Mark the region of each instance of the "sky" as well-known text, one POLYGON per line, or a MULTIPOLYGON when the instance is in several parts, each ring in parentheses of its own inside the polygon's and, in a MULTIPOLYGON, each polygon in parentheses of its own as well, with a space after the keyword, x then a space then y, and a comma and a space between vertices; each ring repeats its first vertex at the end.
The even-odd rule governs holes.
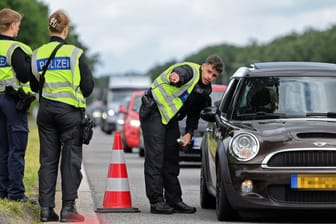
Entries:
POLYGON ((186 57, 199 51, 206 47, 221 44, 230 44, 238 46, 244 46, 254 41, 260 44, 266 44, 276 38, 295 32, 299 34, 310 28, 323 31, 336 24, 336 1, 331 0, 215 0, 80 0, 39 0, 49 7, 50 13, 59 9, 64 10, 69 16, 81 43, 88 47, 88 54, 99 53, 101 64, 97 66, 94 73, 95 77, 110 74, 120 74, 130 72, 145 73, 154 66, 174 60, 180 62, 186 57))

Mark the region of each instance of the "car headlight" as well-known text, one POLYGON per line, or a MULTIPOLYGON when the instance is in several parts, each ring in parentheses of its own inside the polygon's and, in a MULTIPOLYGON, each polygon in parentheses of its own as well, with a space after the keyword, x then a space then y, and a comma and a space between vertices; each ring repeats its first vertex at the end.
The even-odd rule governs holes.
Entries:
POLYGON ((99 111, 94 111, 92 114, 92 115, 94 118, 98 118, 102 116, 102 113, 99 111))
POLYGON ((115 115, 115 111, 113 109, 109 109, 108 112, 108 116, 114 116, 115 115))
POLYGON ((231 140, 230 147, 230 151, 231 153, 237 160, 242 161, 247 161, 252 159, 258 154, 259 150, 259 142, 257 138, 253 135, 248 133, 242 133, 237 135, 231 140))
POLYGON ((133 127, 137 127, 135 128, 140 127, 140 121, 138 120, 133 120, 133 118, 130 122, 130 125, 133 127))

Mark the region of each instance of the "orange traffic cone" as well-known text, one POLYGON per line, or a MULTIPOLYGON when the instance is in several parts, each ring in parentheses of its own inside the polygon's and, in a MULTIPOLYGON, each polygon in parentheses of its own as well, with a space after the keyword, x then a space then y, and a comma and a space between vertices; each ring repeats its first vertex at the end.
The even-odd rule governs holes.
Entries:
POLYGON ((112 152, 112 157, 111 162, 109 166, 108 177, 106 186, 106 190, 104 196, 103 204, 103 208, 96 208, 96 212, 106 213, 111 212, 140 212, 139 208, 132 208, 131 196, 130 191, 128 179, 127 170, 125 162, 124 153, 120 132, 115 132, 113 145, 112 152))

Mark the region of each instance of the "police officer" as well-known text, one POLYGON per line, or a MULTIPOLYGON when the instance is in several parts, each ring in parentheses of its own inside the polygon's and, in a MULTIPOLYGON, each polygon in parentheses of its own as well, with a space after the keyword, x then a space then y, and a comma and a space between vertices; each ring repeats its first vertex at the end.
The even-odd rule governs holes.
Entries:
POLYGON ((31 74, 30 59, 32 52, 30 47, 22 43, 15 40, 19 32, 22 15, 11 9, 5 8, 0 11, 0 199, 6 198, 10 200, 30 201, 25 195, 25 188, 23 183, 24 169, 24 160, 28 138, 28 114, 27 109, 19 112, 16 108, 17 100, 11 95, 5 93, 6 88, 11 87, 14 92, 19 88, 24 86, 24 82, 29 86, 28 81, 31 74))
POLYGON ((220 57, 216 56, 209 56, 203 65, 188 62, 177 64, 171 66, 155 79, 150 88, 143 97, 139 114, 142 128, 145 148, 145 161, 144 168, 146 193, 150 203, 151 213, 160 214, 172 214, 173 212, 184 213, 192 213, 196 212, 196 208, 189 206, 183 202, 181 187, 178 179, 179 171, 179 153, 177 140, 180 136, 178 121, 187 116, 185 132, 182 137, 184 147, 190 144, 194 130, 197 129, 201 110, 205 107, 211 105, 211 82, 215 80, 224 69, 224 64, 220 57))
POLYGON ((62 206, 60 214, 60 222, 80 222, 84 221, 84 217, 78 213, 75 207, 75 199, 78 198, 78 189, 80 185, 82 177, 81 171, 82 157, 82 127, 81 123, 83 110, 86 106, 85 99, 92 93, 94 85, 92 75, 83 55, 83 50, 73 45, 64 43, 69 31, 70 19, 63 11, 59 10, 50 15, 48 30, 51 37, 49 43, 43 45, 33 52, 32 61, 32 71, 34 76, 31 81, 31 87, 33 91, 38 92, 40 87, 42 91, 40 94, 40 105, 37 118, 40 142, 39 196, 39 202, 41 207, 40 218, 41 222, 54 221, 59 221, 59 216, 54 212, 55 204, 55 192, 59 160, 60 164, 62 196, 62 206), (51 61, 44 75, 44 81, 41 75, 48 60, 52 53, 59 44, 62 44, 51 61))

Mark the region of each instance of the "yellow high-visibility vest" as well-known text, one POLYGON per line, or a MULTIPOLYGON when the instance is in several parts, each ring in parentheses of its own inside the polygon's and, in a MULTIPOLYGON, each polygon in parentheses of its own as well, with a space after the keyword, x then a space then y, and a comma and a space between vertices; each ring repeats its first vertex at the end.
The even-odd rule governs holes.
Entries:
POLYGON ((168 123, 176 114, 181 108, 200 78, 200 65, 195 63, 187 62, 176 64, 171 66, 167 69, 160 75, 157 77, 151 85, 152 94, 155 101, 157 105, 161 115, 161 120, 164 125, 168 124, 168 123), (177 67, 182 65, 186 65, 190 66, 193 70, 193 75, 192 79, 180 87, 170 85, 169 77, 172 71, 177 67))
POLYGON ((19 47, 20 48, 28 55, 31 56, 32 54, 32 49, 27 45, 23 43, 17 41, 11 40, 0 40, 0 92, 4 91, 6 86, 11 86, 15 89, 17 89, 21 87, 23 88, 25 92, 31 92, 29 85, 29 82, 25 83, 22 83, 17 80, 15 72, 11 64, 12 56, 15 49, 19 47))
MULTIPOLYGON (((48 99, 68 104, 78 108, 85 108, 86 104, 85 99, 82 93, 79 85, 81 80, 79 66, 79 59, 84 50, 69 44, 64 44, 57 52, 54 58, 52 59, 44 76, 45 82, 42 91, 42 96, 48 99)), ((42 74, 44 66, 47 62, 52 52, 59 43, 55 41, 43 45, 34 51, 32 57, 32 72, 36 79, 40 81, 40 75, 42 74)))

